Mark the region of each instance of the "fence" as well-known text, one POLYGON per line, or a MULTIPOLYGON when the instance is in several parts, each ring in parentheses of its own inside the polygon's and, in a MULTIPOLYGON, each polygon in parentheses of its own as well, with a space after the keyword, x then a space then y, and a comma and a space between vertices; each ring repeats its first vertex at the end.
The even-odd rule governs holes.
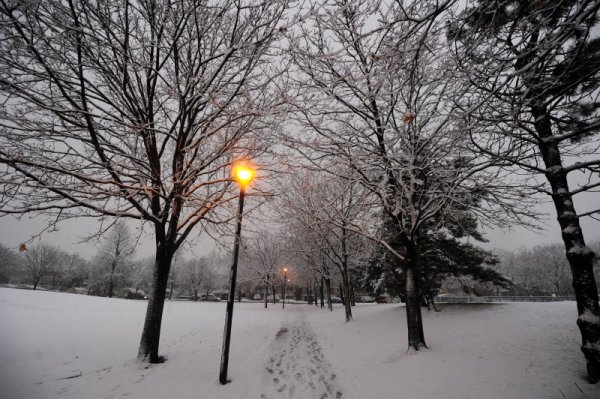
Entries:
POLYGON ((484 303, 507 302, 547 302, 570 301, 574 301, 576 296, 476 296, 456 296, 445 295, 434 297, 434 302, 439 303, 484 303))

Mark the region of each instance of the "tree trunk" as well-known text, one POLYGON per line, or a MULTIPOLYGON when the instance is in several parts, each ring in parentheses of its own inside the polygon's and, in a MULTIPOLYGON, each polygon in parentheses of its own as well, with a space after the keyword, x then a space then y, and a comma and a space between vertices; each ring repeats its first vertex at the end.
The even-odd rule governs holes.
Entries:
POLYGON ((314 302, 314 304, 317 308, 319 306, 318 303, 318 293, 317 280, 315 279, 313 283, 314 302))
POLYGON ((586 359, 589 383, 597 383, 600 379, 600 310, 597 287, 593 271, 593 265, 594 253, 586 246, 583 234, 568 185, 567 174, 564 170, 557 141, 552 140, 552 130, 546 106, 541 103, 532 106, 532 115, 535 121, 534 126, 540 137, 539 147, 547 171, 545 175, 552 189, 552 197, 561 229, 567 257, 573 276, 573 286, 576 298, 578 313, 577 323, 582 339, 581 349, 586 359))
POLYGON ((342 300, 344 305, 345 311, 346 322, 352 321, 352 313, 350 297, 349 278, 348 273, 347 262, 344 261, 342 271, 342 282, 341 287, 343 298, 342 300))
POLYGON ((275 286, 276 285, 272 284, 272 291, 273 298, 272 300, 274 305, 276 302, 276 291, 275 286))
POLYGON ((321 276, 320 287, 320 305, 321 309, 324 308, 324 280, 323 276, 321 276))
POLYGON ((408 343, 409 349, 419 350, 427 347, 425 342, 424 335, 420 302, 421 298, 420 291, 420 275, 418 253, 418 249, 415 244, 407 241, 406 245, 407 261, 404 267, 406 304, 406 311, 408 334, 408 343))
POLYGON ((109 279, 108 294, 106 295, 110 298, 114 297, 113 296, 114 284, 114 273, 116 266, 116 262, 113 262, 111 266, 111 273, 109 279))
POLYGON ((329 277, 325 279, 326 290, 328 309, 333 312, 333 308, 331 300, 331 281, 329 277))
POLYGON ((157 245, 152 288, 148 303, 142 335, 138 353, 138 360, 153 363, 158 363, 163 360, 159 355, 159 346, 162 317, 167 286, 173 251, 168 249, 166 240, 163 234, 162 238, 157 237, 157 245))
POLYGON ((174 279, 175 277, 174 272, 174 268, 173 271, 171 274, 171 280, 169 294, 169 300, 172 300, 173 291, 174 287, 174 279))
POLYGON ((265 283, 264 288, 264 308, 267 309, 268 307, 268 283, 265 283))
POLYGON ((350 281, 349 286, 349 294, 351 306, 356 306, 354 290, 353 285, 350 281))
POLYGON ((437 307, 433 298, 433 296, 431 299, 431 303, 433 308, 435 312, 439 312, 440 311, 437 307))

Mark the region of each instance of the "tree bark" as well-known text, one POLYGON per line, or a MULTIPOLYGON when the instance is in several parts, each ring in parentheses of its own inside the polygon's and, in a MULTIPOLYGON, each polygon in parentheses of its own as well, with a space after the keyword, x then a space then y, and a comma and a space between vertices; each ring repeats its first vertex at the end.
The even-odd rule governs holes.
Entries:
POLYGON ((552 130, 547 108, 542 102, 532 106, 532 115, 535 121, 534 126, 540 137, 539 148, 547 171, 545 175, 552 189, 552 196, 566 251, 566 255, 572 272, 574 288, 578 312, 577 324, 579 328, 582 340, 581 349, 586 359, 589 383, 597 383, 600 379, 600 310, 597 287, 593 271, 593 265, 594 253, 586 245, 567 180, 567 174, 563 167, 558 142, 552 139, 552 130))
POLYGON ((173 291, 174 285, 174 281, 175 277, 174 268, 171 274, 171 280, 169 294, 169 300, 172 300, 173 291))
POLYGON ((323 276, 321 276, 320 287, 320 305, 321 309, 324 308, 324 280, 323 276))
POLYGON ((349 277, 347 271, 347 263, 344 263, 344 269, 345 273, 343 273, 342 278, 342 290, 344 298, 343 301, 345 312, 346 322, 352 321, 352 313, 350 297, 349 281, 349 277))
POLYGON ((408 334, 408 346, 416 351, 427 347, 424 335, 420 302, 421 298, 420 291, 420 273, 418 253, 418 249, 414 243, 410 242, 406 242, 406 246, 407 260, 403 268, 405 279, 406 311, 408 334))
POLYGON ((171 263, 174 251, 167 247, 167 241, 163 234, 163 237, 157 237, 157 245, 154 271, 153 276, 152 292, 148 300, 148 305, 141 339, 138 354, 138 361, 148 361, 151 363, 158 363, 163 360, 159 355, 159 346, 163 309, 171 263))
POLYGON ((110 298, 114 297, 113 296, 114 284, 114 274, 116 266, 116 262, 114 261, 113 260, 111 267, 111 273, 109 279, 108 294, 106 295, 110 298))
POLYGON ((325 279, 326 290, 327 300, 328 309, 333 312, 333 308, 331 300, 331 281, 329 277, 325 279))
POLYGON ((268 307, 268 282, 266 282, 264 288, 264 308, 267 309, 268 307))

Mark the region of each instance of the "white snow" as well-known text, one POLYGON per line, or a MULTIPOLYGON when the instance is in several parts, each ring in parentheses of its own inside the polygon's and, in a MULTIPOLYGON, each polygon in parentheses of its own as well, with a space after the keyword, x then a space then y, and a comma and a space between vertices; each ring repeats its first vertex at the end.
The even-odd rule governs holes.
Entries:
POLYGON ((589 247, 578 244, 577 244, 570 248, 568 252, 568 253, 573 254, 588 255, 593 253, 593 252, 589 247))
POLYGON ((320 374, 326 372, 334 395, 339 391, 343 398, 487 398, 562 398, 597 397, 599 387, 585 383, 585 363, 579 348, 579 335, 575 321, 577 312, 574 302, 544 303, 516 303, 493 305, 447 305, 441 313, 424 312, 424 327, 429 350, 408 354, 404 307, 399 304, 364 304, 353 308, 354 322, 345 323, 342 306, 337 304, 333 313, 304 304, 272 305, 266 311, 261 303, 235 303, 229 373, 232 382, 222 387, 218 381, 222 333, 225 315, 225 303, 166 302, 160 353, 168 357, 164 364, 145 366, 135 362, 146 305, 145 301, 99 298, 79 295, 0 288, 0 397, 13 399, 62 398, 174 398, 225 399, 269 397, 309 399, 321 396, 322 388, 311 391, 311 383, 321 381, 320 374), (276 386, 268 368, 283 360, 276 386), (294 368, 294 375, 285 373, 286 364, 294 368))
POLYGON ((585 322, 592 323, 598 323, 600 322, 600 318, 587 310, 580 315, 579 315, 578 319, 585 322))
POLYGON ((559 165, 555 165, 546 169, 546 173, 557 173, 564 169, 563 168, 563 167, 559 165))

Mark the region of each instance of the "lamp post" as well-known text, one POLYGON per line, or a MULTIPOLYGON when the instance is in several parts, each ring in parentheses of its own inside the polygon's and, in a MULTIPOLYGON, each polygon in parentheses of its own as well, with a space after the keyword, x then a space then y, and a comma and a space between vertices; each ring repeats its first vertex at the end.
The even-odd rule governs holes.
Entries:
POLYGON ((236 278, 238 261, 244 200, 245 190, 254 178, 256 172, 250 167, 243 162, 233 167, 233 176, 240 188, 239 201, 239 207, 237 217, 237 223, 234 241, 234 248, 233 259, 230 274, 230 283, 228 299, 226 309, 226 316, 224 330, 222 352, 221 358, 219 379, 220 383, 224 385, 228 382, 227 377, 232 321, 235 292, 236 278))
POLYGON ((285 309, 286 290, 287 274, 287 268, 284 268, 284 276, 283 293, 283 309, 285 309))

